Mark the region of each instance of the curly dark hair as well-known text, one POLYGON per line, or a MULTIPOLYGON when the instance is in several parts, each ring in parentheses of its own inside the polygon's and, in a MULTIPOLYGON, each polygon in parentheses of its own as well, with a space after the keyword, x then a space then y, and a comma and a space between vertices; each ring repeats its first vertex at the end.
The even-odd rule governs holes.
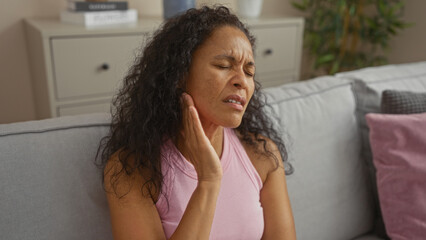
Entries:
MULTIPOLYGON (((135 63, 130 69, 128 75, 124 78, 123 85, 113 100, 113 105, 115 109, 112 114, 112 121, 109 134, 101 140, 97 154, 101 162, 97 165, 104 170, 112 155, 118 153, 118 159, 122 165, 122 169, 116 170, 111 176, 110 182, 116 194, 116 185, 119 178, 123 174, 131 175, 135 171, 142 175, 142 169, 148 170, 150 175, 141 188, 147 187, 150 197, 154 200, 154 195, 162 193, 163 177, 161 170, 161 148, 168 139, 174 139, 178 136, 181 123, 181 111, 179 100, 186 84, 184 76, 189 72, 193 53, 211 34, 217 28, 223 26, 231 26, 239 29, 248 37, 254 52, 255 40, 246 27, 229 9, 223 6, 205 7, 198 9, 190 9, 183 14, 170 19, 163 24, 154 34, 144 49, 142 55, 136 59, 135 63)), ((286 174, 291 174, 293 170, 292 166, 287 161, 287 152, 284 144, 271 121, 264 112, 266 104, 265 97, 260 91, 260 85, 256 80, 254 93, 241 122, 240 126, 236 129, 242 140, 255 148, 262 144, 265 154, 274 158, 278 166, 278 158, 272 153, 267 144, 264 137, 271 139, 278 147, 285 165, 286 174)), ((105 188, 105 175, 102 179, 105 188)))

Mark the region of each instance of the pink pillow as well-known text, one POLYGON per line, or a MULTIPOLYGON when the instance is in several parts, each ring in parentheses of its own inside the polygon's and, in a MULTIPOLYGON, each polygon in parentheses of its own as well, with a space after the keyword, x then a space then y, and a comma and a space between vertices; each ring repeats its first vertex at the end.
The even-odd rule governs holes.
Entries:
POLYGON ((387 114, 379 114, 371 113, 366 115, 367 123, 370 129, 370 142, 373 154, 373 161, 376 168, 376 175, 379 198, 382 213, 387 233, 390 238, 394 240, 403 239, 426 239, 426 113, 405 115, 387 114))

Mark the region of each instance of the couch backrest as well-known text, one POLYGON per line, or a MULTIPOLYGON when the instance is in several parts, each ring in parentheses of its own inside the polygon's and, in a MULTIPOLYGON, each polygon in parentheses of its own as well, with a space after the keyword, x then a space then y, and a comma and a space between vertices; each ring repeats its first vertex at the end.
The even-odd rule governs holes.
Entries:
POLYGON ((267 98, 272 105, 272 112, 278 116, 276 123, 283 127, 282 136, 286 139, 290 162, 294 165, 295 172, 287 177, 287 184, 295 220, 298 239, 305 240, 315 239, 334 240, 341 240, 350 239, 368 232, 373 229, 374 207, 366 166, 360 159, 361 140, 355 116, 355 102, 350 81, 331 77, 322 77, 312 80, 284 85, 278 88, 270 88, 265 90, 267 98))
MULTIPOLYGON (((380 113, 381 98, 383 90, 394 90, 414 92, 426 92, 426 62, 421 62, 374 67, 366 68, 354 71, 340 73, 335 76, 340 78, 353 80, 353 90, 357 103, 356 110, 356 114, 361 131, 363 144, 362 149, 362 154, 363 160, 368 167, 372 182, 373 193, 375 201, 375 205, 379 207, 379 200, 376 181, 376 171, 373 164, 372 155, 369 138, 369 130, 364 116, 368 113, 380 113)), ((385 227, 381 216, 381 212, 380 208, 376 208, 375 231, 378 236, 386 236, 385 227)))
POLYGON ((110 118, 105 114, 87 115, 71 117, 66 117, 37 121, 0 125, 0 187, 1 191, 0 212, 0 226, 1 238, 10 240, 35 239, 112 239, 108 209, 106 198, 101 185, 101 171, 93 164, 100 139, 107 134, 110 118))

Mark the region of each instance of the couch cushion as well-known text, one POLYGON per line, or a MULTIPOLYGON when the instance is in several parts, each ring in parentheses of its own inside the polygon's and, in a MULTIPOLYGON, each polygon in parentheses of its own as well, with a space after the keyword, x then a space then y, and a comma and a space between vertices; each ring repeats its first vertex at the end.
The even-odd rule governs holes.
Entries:
MULTIPOLYGON (((417 92, 426 92, 426 62, 414 63, 365 68, 360 70, 353 71, 336 74, 338 78, 354 80, 353 90, 357 101, 356 113, 362 136, 362 154, 364 161, 368 167, 374 193, 375 205, 379 206, 376 183, 375 170, 372 160, 372 156, 369 139, 369 130, 365 118, 366 113, 380 113, 381 98, 383 90, 397 90, 417 92)), ((376 207, 376 218, 375 222, 376 233, 380 236, 386 237, 386 231, 381 216, 380 208, 376 207)))
POLYGON ((289 158, 294 167, 295 171, 292 175, 287 176, 288 189, 296 225, 296 231, 299 239, 316 239, 339 240, 350 239, 368 232, 373 229, 373 202, 367 179, 367 172, 364 164, 360 159, 361 141, 354 113, 355 107, 355 102, 351 87, 352 82, 332 77, 323 77, 312 80, 284 85, 279 87, 266 89, 267 98, 272 106, 271 113, 280 116, 275 119, 277 126, 282 126, 282 135, 286 142, 289 152, 289 158))
POLYGON ((107 134, 110 118, 105 114, 92 114, 70 117, 65 117, 36 121, 0 125, 0 182, 2 193, 0 208, 0 231, 3 239, 16 240, 21 239, 112 239, 108 208, 101 182, 101 171, 93 164, 100 139, 107 134))

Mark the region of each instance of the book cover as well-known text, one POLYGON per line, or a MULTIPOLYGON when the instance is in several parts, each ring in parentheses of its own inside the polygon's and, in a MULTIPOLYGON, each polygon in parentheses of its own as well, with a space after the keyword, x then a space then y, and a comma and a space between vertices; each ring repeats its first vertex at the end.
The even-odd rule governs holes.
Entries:
POLYGON ((129 9, 122 11, 117 10, 111 11, 100 11, 84 12, 62 11, 60 15, 61 22, 80 24, 87 26, 99 26, 113 24, 125 23, 136 22, 138 18, 137 9, 129 9))
POLYGON ((118 2, 94 2, 74 1, 68 1, 68 10, 80 12, 81 11, 102 11, 123 10, 128 10, 128 3, 124 1, 118 2))

